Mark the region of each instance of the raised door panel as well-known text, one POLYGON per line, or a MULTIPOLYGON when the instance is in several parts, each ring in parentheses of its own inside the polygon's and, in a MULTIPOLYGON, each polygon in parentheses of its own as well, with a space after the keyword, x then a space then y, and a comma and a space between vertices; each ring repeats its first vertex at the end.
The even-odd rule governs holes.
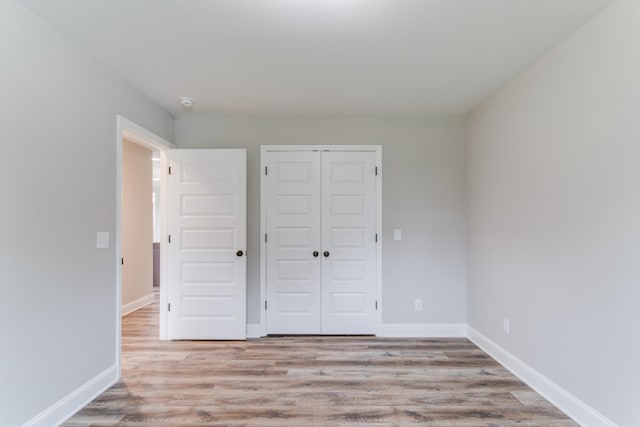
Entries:
POLYGON ((375 305, 376 301, 376 244, 375 240, 376 226, 376 181, 375 177, 376 155, 372 152, 322 152, 322 218, 323 228, 322 235, 323 251, 328 252, 329 256, 323 257, 322 278, 322 334, 374 334, 376 327, 375 305))
POLYGON ((267 245, 267 298, 268 304, 266 312, 267 332, 271 334, 312 334, 321 332, 320 258, 313 256, 313 251, 320 251, 320 157, 318 152, 268 152, 265 159, 268 166, 266 179, 267 245))
POLYGON ((169 227, 172 240, 168 246, 169 258, 168 268, 169 282, 169 339, 246 339, 246 228, 246 150, 171 150, 168 155, 172 171, 169 177, 169 227), (243 251, 242 257, 237 255, 239 250, 243 251))

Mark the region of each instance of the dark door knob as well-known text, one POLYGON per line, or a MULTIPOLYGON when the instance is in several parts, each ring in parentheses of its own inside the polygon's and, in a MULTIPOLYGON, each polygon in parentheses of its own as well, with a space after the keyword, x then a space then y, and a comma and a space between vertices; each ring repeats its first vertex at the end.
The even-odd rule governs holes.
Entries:
POLYGON ((329 251, 324 251, 323 255, 325 256, 323 257, 329 257, 330 254, 329 251))
POLYGON ((237 256, 240 257, 244 255, 244 252, 242 250, 238 250, 236 253, 237 256))
POLYGON ((314 251, 313 254, 314 257, 318 257, 319 256, 319 252, 318 251, 314 251))

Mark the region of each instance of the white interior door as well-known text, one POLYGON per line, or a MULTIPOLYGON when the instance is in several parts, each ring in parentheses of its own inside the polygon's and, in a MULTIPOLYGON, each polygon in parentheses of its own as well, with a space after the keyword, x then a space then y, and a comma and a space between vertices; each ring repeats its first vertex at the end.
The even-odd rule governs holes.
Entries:
POLYGON ((322 242, 323 246, 322 277, 322 334, 373 334, 376 330, 376 178, 375 174, 376 154, 372 152, 322 152, 322 242))
POLYGON ((246 151, 238 149, 231 150, 199 149, 195 150, 169 150, 169 203, 168 286, 169 292, 168 335, 170 339, 246 339, 246 151))
POLYGON ((267 170, 263 180, 266 226, 266 325, 268 334, 372 334, 376 332, 376 301, 377 287, 376 270, 376 211, 376 152, 308 151, 267 151, 263 153, 267 170))
POLYGON ((266 172, 267 252, 267 298, 266 317, 267 333, 276 334, 321 334, 321 300, 320 277, 321 264, 320 251, 320 152, 266 152, 268 168, 266 172))

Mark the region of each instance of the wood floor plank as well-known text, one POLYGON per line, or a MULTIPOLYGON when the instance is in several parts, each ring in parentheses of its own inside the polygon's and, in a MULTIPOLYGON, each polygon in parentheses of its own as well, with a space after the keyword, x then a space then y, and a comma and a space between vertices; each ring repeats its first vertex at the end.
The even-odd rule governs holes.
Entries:
POLYGON ((433 339, 391 339, 357 336, 316 337, 312 336, 278 337, 227 342, 189 341, 162 342, 157 340, 158 302, 123 318, 122 363, 122 379, 64 424, 68 427, 104 426, 308 426, 406 426, 461 427, 536 426, 565 427, 577 425, 468 340, 455 338, 433 339))

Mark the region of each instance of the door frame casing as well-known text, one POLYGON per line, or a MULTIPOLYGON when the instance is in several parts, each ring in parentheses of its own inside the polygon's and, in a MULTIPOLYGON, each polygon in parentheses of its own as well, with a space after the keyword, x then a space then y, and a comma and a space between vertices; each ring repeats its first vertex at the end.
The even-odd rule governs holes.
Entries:
MULTIPOLYGON (((125 138, 129 141, 154 151, 159 151, 161 167, 160 182, 160 209, 161 213, 160 224, 161 229, 160 256, 160 305, 164 301, 166 306, 167 294, 167 241, 161 236, 166 236, 168 228, 167 209, 167 197, 168 181, 166 172, 168 164, 167 151, 176 148, 174 144, 120 115, 116 115, 116 226, 114 244, 115 242, 116 296, 116 360, 119 377, 121 368, 122 292, 122 212, 123 160, 123 146, 125 138)), ((159 340, 167 340, 167 312, 160 309, 159 324, 159 340)))
POLYGON ((267 230, 266 193, 266 176, 264 172, 267 165, 264 153, 277 151, 281 152, 312 151, 376 152, 376 163, 378 172, 376 176, 376 231, 378 239, 376 247, 376 299, 377 303, 376 326, 376 335, 381 334, 383 304, 382 299, 382 193, 382 178, 383 174, 382 161, 382 145, 260 145, 260 152, 260 283, 260 324, 249 337, 267 336, 265 300, 267 293, 267 282, 266 278, 267 264, 267 244, 264 237, 267 230))

